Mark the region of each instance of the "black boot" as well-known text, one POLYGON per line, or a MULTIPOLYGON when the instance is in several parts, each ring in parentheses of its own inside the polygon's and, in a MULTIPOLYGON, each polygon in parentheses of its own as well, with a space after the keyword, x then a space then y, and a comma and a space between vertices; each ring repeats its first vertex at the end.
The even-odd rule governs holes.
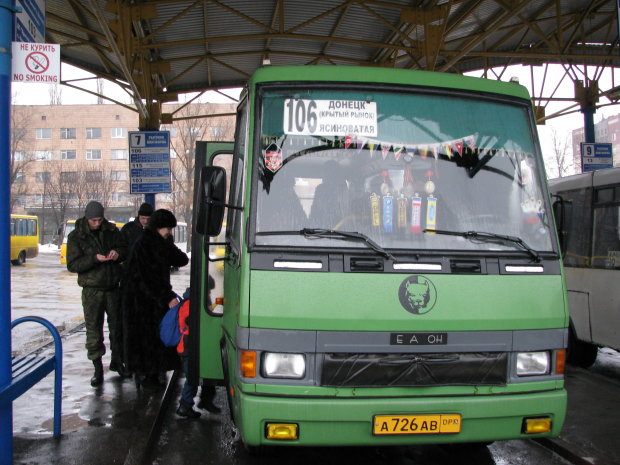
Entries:
POLYGON ((188 405, 183 402, 180 402, 178 409, 176 411, 177 415, 187 418, 191 419, 195 419, 201 417, 201 413, 195 410, 194 410, 192 405, 188 405))
POLYGON ((103 382, 103 367, 101 357, 92 361, 95 369, 94 374, 91 378, 90 381, 91 386, 95 387, 100 386, 103 382))
POLYGON ((109 367, 110 371, 114 371, 118 373, 122 378, 126 378, 131 376, 132 374, 126 367, 123 363, 115 360, 112 360, 109 367))
POLYGON ((198 408, 204 409, 211 413, 215 413, 216 414, 221 413, 221 409, 213 403, 216 393, 215 386, 209 385, 203 385, 201 391, 200 400, 198 404, 198 408))

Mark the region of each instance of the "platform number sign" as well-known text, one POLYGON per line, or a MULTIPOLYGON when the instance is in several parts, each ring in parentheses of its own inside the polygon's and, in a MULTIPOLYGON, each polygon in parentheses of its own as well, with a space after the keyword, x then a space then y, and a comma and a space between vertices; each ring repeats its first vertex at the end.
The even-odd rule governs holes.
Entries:
POLYGON ((614 167, 613 166, 613 155, 612 144, 608 143, 581 143, 582 167, 582 171, 585 172, 614 167))
POLYGON ((171 192, 170 139, 169 131, 134 131, 129 133, 129 160, 130 182, 130 194, 136 194, 167 193, 171 192))

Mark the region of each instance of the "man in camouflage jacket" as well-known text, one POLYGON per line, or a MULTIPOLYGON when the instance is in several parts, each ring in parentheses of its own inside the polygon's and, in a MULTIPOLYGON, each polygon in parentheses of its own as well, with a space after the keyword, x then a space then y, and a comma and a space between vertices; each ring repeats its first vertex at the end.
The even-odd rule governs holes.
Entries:
POLYGON ((128 248, 124 237, 114 224, 104 219, 104 208, 99 202, 91 201, 86 207, 84 217, 77 220, 73 231, 68 235, 67 250, 67 270, 78 274, 78 285, 82 287, 82 301, 86 330, 86 343, 87 355, 95 367, 95 372, 90 381, 92 386, 100 386, 103 381, 102 355, 106 352, 103 332, 104 314, 107 314, 111 355, 110 370, 116 371, 122 376, 128 375, 123 363, 120 304, 119 297, 119 284, 123 271, 120 263, 127 258, 128 248))

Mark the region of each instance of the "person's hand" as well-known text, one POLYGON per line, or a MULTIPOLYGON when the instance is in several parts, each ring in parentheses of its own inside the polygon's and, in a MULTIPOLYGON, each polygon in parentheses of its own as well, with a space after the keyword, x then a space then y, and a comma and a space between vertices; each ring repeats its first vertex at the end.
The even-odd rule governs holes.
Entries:
POLYGON ((180 302, 178 298, 175 297, 175 298, 171 300, 168 304, 168 307, 171 308, 178 304, 180 302))
POLYGON ((111 260, 116 261, 119 257, 119 253, 114 250, 110 250, 106 258, 109 260, 111 260))
POLYGON ((96 254, 96 259, 100 262, 104 262, 109 260, 109 258, 108 257, 101 254, 96 254))

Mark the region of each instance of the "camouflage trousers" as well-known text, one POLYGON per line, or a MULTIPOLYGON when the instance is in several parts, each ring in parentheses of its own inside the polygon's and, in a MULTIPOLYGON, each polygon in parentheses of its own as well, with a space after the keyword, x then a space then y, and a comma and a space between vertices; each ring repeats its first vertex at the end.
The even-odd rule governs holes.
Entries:
POLYGON ((83 307, 86 331, 86 341, 85 345, 87 352, 88 359, 93 360, 100 358, 105 354, 106 350, 104 342, 104 315, 107 315, 108 328, 112 361, 117 362, 122 362, 122 336, 120 304, 120 293, 119 289, 104 290, 89 288, 82 288, 82 303, 83 307))

